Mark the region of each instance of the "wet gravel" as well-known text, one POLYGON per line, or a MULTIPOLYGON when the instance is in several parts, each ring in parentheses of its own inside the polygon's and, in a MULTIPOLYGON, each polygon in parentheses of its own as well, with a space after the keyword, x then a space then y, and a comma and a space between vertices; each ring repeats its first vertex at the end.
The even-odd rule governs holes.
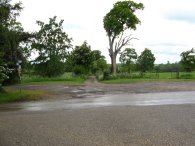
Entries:
POLYGON ((143 106, 139 107, 135 106, 113 107, 96 108, 75 110, 62 110, 46 112, 0 112, 0 145, 3 146, 73 146, 148 146, 195 146, 195 105, 170 105, 168 106, 143 106))
POLYGON ((43 90, 49 93, 42 99, 51 99, 60 98, 64 99, 77 98, 81 98, 85 97, 86 93, 99 95, 113 93, 111 94, 124 93, 122 92, 129 93, 146 93, 167 92, 188 91, 195 91, 195 81, 184 82, 184 81, 177 82, 173 82, 169 81, 171 82, 145 82, 141 83, 123 84, 109 84, 93 83, 87 82, 86 84, 82 85, 73 85, 57 84, 37 85, 12 86, 11 88, 15 88, 17 89, 21 88, 23 90, 43 90))
MULTIPOLYGON (((0 110, 0 146, 195 146, 195 104, 187 104, 173 105, 139 106, 118 106, 100 107, 77 109, 60 109, 49 111, 44 111, 0 110)), ((80 98, 93 94, 107 94, 112 93, 116 95, 119 93, 139 93, 162 92, 193 91, 195 91, 195 82, 150 82, 148 83, 143 83, 116 85, 96 84, 76 85, 72 86, 64 85, 30 85, 22 86, 22 89, 39 90, 43 90, 48 91, 49 98, 57 100, 60 99, 80 98)), ((13 88, 18 88, 18 86, 14 86, 13 88)))

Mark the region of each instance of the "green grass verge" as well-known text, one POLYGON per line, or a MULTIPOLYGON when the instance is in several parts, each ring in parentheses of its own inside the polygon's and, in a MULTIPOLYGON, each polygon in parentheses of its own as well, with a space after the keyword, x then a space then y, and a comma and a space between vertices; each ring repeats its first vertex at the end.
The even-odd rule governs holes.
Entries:
POLYGON ((127 73, 123 73, 115 75, 116 76, 110 76, 112 77, 108 80, 101 81, 103 82, 101 83, 112 84, 125 84, 141 82, 172 82, 189 81, 195 81, 195 72, 179 72, 179 74, 176 72, 172 72, 154 73, 150 72, 146 73, 144 73, 143 77, 140 77, 140 76, 139 72, 134 72, 130 74, 132 75, 131 76, 127 73))
POLYGON ((22 84, 83 84, 85 81, 85 79, 81 77, 72 77, 72 74, 70 73, 66 73, 61 76, 49 78, 48 77, 34 76, 36 75, 32 76, 28 77, 30 76, 27 76, 23 75, 22 80, 22 84))
POLYGON ((45 93, 42 91, 35 91, 21 90, 23 91, 15 90, 6 90, 6 92, 4 93, 0 93, 0 104, 3 103, 16 102, 20 101, 24 101, 37 100, 41 99, 41 98, 45 93))
POLYGON ((133 83, 148 82, 174 82, 189 81, 195 81, 195 79, 145 79, 140 78, 136 79, 117 79, 109 80, 101 81, 102 83, 109 84, 129 84, 133 83))

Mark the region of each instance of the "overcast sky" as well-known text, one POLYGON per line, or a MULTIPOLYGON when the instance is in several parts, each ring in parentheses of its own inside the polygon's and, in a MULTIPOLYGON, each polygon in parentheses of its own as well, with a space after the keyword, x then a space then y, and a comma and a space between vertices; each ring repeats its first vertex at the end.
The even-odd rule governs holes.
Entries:
MULTIPOLYGON (((136 2, 142 2, 146 8, 142 11, 139 11, 137 14, 141 21, 141 25, 138 26, 136 31, 132 31, 131 34, 135 37, 139 39, 132 41, 132 45, 127 47, 134 47, 139 55, 145 48, 151 49, 154 54, 156 58, 156 63, 165 63, 168 61, 175 62, 180 60, 180 53, 183 51, 189 50, 195 46, 195 0, 136 0, 136 2)), ((109 11, 118 0, 50 0, 20 0, 23 4, 24 8, 19 19, 23 26, 26 31, 34 31, 39 29, 36 24, 36 20, 40 20, 47 23, 50 17, 57 16, 58 20, 64 19, 64 30, 69 36, 73 38, 73 45, 81 45, 85 39, 94 51, 98 49, 102 51, 103 55, 105 55, 110 64, 110 59, 108 55, 108 40, 105 31, 103 27, 103 18, 109 11)), ((17 0, 13 0, 13 2, 17 2, 17 0)))

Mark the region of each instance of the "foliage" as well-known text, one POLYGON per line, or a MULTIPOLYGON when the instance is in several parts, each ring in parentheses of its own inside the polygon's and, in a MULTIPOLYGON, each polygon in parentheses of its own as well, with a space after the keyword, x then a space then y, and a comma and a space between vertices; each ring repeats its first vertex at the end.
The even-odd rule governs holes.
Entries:
POLYGON ((131 48, 127 48, 122 52, 120 53, 120 57, 119 59, 122 64, 123 67, 128 69, 126 70, 130 73, 133 67, 135 67, 136 60, 137 58, 137 54, 135 50, 136 49, 131 48))
POLYGON ((0 57, 1 59, 0 64, 1 66, 6 63, 8 68, 15 70, 8 74, 6 74, 10 77, 8 79, 4 81, 4 85, 5 84, 13 83, 18 81, 18 76, 16 62, 17 64, 18 60, 23 60, 24 63, 25 57, 24 59, 23 53, 21 49, 20 43, 23 42, 27 41, 31 36, 32 35, 24 31, 21 25, 17 20, 17 16, 19 16, 22 9, 22 4, 21 2, 13 4, 12 5, 10 0, 2 0, 0 4, 0 52, 0 57))
POLYGON ((2 86, 3 81, 9 78, 8 74, 12 72, 13 71, 6 66, 8 65, 0 65, 0 92, 2 92, 3 91, 2 86))
POLYGON ((70 61, 73 68, 73 71, 77 74, 88 74, 90 72, 90 68, 92 67, 93 60, 93 56, 91 54, 91 47, 85 40, 81 46, 76 46, 73 50, 71 54, 70 61))
POLYGON ((181 61, 180 62, 185 71, 191 72, 192 71, 195 69, 195 55, 190 55, 193 53, 195 53, 193 50, 193 49, 188 51, 182 52, 180 56, 181 56, 181 61))
POLYGON ((172 72, 183 71, 181 67, 181 64, 179 62, 171 63, 169 61, 165 64, 159 64, 155 65, 154 70, 158 72, 172 72))
POLYGON ((92 73, 95 74, 98 72, 101 72, 102 73, 106 71, 107 69, 108 71, 108 66, 106 60, 105 61, 105 56, 102 55, 101 52, 102 51, 96 50, 92 51, 91 53, 93 57, 93 62, 91 70, 92 73))
POLYGON ((151 71, 154 67, 154 63, 155 59, 154 54, 152 54, 151 50, 150 50, 146 48, 141 54, 138 58, 137 60, 137 64, 139 69, 141 72, 142 73, 146 72, 147 71, 151 71))
POLYGON ((53 57, 51 57, 51 59, 45 62, 42 62, 36 65, 35 64, 35 69, 38 74, 42 76, 49 77, 62 75, 65 72, 64 67, 64 63, 61 61, 55 56, 53 57))
POLYGON ((113 8, 111 9, 109 13, 107 13, 103 20, 104 24, 104 28, 106 31, 107 35, 109 39, 109 54, 111 58, 112 68, 112 73, 116 74, 116 58, 117 54, 121 51, 122 47, 123 47, 129 44, 129 43, 133 38, 130 36, 123 36, 125 31, 129 29, 136 30, 136 25, 140 23, 140 21, 135 14, 136 10, 143 9, 144 7, 142 3, 136 3, 130 0, 126 0, 128 1, 120 1, 114 4, 113 8))
POLYGON ((68 37, 68 35, 64 32, 63 31, 63 20, 61 20, 58 24, 56 21, 57 16, 54 16, 54 17, 50 19, 48 24, 43 23, 45 22, 37 21, 37 23, 41 28, 37 34, 36 35, 35 39, 32 44, 32 49, 37 51, 39 55, 38 56, 34 61, 37 67, 35 68, 38 74, 43 75, 41 76, 46 76, 50 77, 60 75, 64 72, 64 67, 63 62, 65 62, 67 55, 68 49, 72 47, 71 43, 72 39, 68 37))
POLYGON ((71 54, 68 60, 67 60, 71 67, 72 66, 73 73, 80 74, 88 74, 92 73, 94 74, 99 71, 105 72, 104 71, 108 69, 107 64, 105 58, 98 49, 93 51, 92 52, 91 47, 85 40, 84 43, 80 46, 76 46, 71 53, 71 54))

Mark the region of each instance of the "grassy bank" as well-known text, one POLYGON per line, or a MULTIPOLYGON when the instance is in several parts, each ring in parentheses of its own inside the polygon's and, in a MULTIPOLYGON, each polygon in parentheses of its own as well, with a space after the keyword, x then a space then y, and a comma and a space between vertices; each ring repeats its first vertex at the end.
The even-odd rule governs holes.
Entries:
POLYGON ((3 93, 0 93, 0 104, 3 103, 15 102, 22 101, 36 100, 41 99, 41 98, 45 93, 42 91, 31 91, 23 90, 21 91, 17 90, 13 90, 8 89, 4 90, 7 92, 3 93))

